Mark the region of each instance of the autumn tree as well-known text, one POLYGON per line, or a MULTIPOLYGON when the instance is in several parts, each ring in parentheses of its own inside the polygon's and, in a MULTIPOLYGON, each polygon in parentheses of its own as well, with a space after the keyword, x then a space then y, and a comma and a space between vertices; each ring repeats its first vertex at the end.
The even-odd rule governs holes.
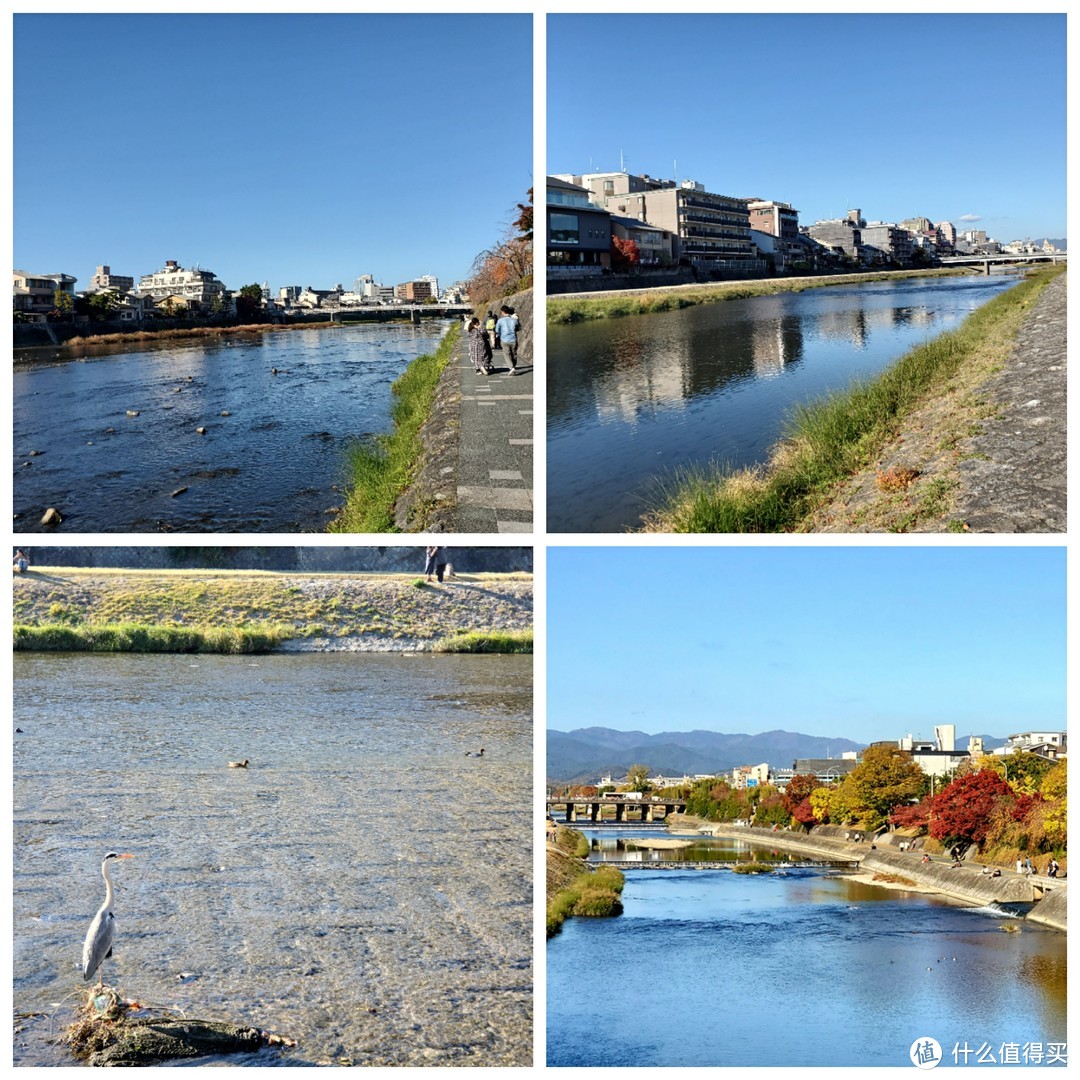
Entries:
POLYGON ((1006 755, 986 754, 977 759, 976 766, 980 770, 989 769, 1001 776, 1017 794, 1034 794, 1039 791, 1044 778, 1054 767, 1054 763, 1034 753, 1021 751, 1006 755))
POLYGON ((612 269, 623 270, 631 269, 640 263, 640 253, 637 243, 631 239, 624 240, 612 235, 611 242, 611 253, 612 269))
POLYGON ((929 824, 930 835, 936 839, 948 841, 954 839, 982 845, 989 829, 995 812, 1005 808, 1001 804, 1006 801, 1011 804, 1016 798, 1004 779, 991 769, 983 769, 955 779, 932 800, 932 817, 929 824))
POLYGON ((1064 760, 1053 766, 1043 779, 1040 792, 1046 801, 1041 811, 1047 842, 1055 848, 1061 848, 1065 846, 1067 838, 1067 765, 1064 760))
POLYGON ((528 194, 528 204, 516 203, 518 214, 510 223, 501 238, 492 246, 480 252, 474 260, 467 288, 471 302, 476 307, 487 306, 504 296, 531 287, 533 263, 533 237, 532 188, 528 194))
POLYGON ((861 820, 867 829, 873 830, 883 824, 894 807, 909 803, 923 794, 927 786, 928 778, 909 753, 894 746, 869 746, 863 753, 863 759, 848 775, 841 786, 854 814, 861 820))
POLYGON ((631 791, 640 792, 645 792, 650 790, 650 786, 648 782, 648 777, 650 769, 649 765, 639 764, 634 764, 628 770, 628 780, 631 791))
POLYGON ((819 786, 812 791, 809 796, 809 802, 815 818, 822 823, 832 821, 835 789, 827 786, 819 786))

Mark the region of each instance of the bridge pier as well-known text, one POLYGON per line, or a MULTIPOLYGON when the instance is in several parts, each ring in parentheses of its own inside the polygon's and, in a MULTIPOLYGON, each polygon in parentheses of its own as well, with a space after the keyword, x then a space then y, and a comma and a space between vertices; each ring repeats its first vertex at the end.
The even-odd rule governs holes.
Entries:
POLYGON ((601 820, 602 807, 600 803, 597 802, 590 804, 590 817, 592 822, 597 822, 601 820))
POLYGON ((576 805, 571 802, 566 804, 566 810, 565 814, 567 823, 576 822, 577 818, 576 809, 576 805))
POLYGON ((989 260, 983 260, 983 271, 984 275, 989 276, 990 274, 990 264, 989 260))
POLYGON ((615 821, 618 823, 625 821, 625 814, 626 804, 618 801, 615 805, 615 821))

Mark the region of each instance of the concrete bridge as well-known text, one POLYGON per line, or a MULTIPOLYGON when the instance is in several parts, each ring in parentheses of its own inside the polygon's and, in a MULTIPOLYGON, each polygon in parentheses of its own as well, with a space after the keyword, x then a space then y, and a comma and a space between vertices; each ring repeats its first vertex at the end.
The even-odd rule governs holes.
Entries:
POLYGON ((944 257, 937 261, 941 267, 967 265, 982 266, 984 274, 989 274, 991 264, 1006 264, 1044 262, 1056 263, 1061 262, 1067 262, 1067 253, 1063 252, 1017 255, 1008 254, 992 255, 982 255, 978 254, 944 257))
POLYGON ((636 820, 642 823, 661 821, 671 814, 685 811, 687 801, 653 796, 630 797, 626 794, 609 794, 600 796, 551 798, 546 799, 546 808, 549 817, 555 810, 564 809, 566 823, 584 820, 595 822, 612 820, 618 823, 636 820), (609 808, 613 810, 613 815, 603 813, 609 808))

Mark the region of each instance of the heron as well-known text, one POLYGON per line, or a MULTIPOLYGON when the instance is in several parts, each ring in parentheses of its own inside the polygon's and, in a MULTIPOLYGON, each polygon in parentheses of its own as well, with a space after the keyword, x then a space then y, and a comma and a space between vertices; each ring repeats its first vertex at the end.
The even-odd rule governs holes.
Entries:
POLYGON ((106 894, 104 903, 96 914, 88 930, 83 949, 83 975, 84 981, 90 980, 95 972, 99 971, 99 987, 103 987, 103 973, 99 970, 105 958, 111 956, 115 930, 115 918, 112 910, 113 898, 113 886, 109 874, 110 860, 133 858, 132 854, 120 854, 112 852, 106 854, 102 863, 102 875, 106 884, 106 894))

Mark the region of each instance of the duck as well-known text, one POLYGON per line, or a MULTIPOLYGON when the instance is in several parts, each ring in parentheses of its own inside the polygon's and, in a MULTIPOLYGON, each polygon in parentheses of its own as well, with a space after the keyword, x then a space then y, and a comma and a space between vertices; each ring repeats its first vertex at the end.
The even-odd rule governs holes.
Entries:
POLYGON ((226 765, 230 768, 247 768, 249 764, 249 759, 244 759, 241 761, 229 761, 226 765))
POLYGON ((477 751, 466 751, 465 754, 466 757, 475 757, 480 758, 484 756, 484 748, 481 748, 477 751))

